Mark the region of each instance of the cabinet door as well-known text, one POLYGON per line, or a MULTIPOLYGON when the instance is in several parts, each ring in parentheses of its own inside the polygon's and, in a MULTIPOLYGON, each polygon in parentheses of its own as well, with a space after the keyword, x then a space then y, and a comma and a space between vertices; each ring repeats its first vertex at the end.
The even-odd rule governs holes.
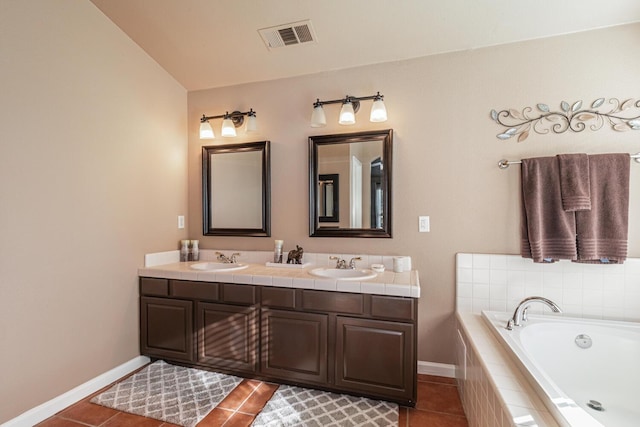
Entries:
POLYGON ((261 372, 266 375, 293 381, 301 381, 325 384, 327 380, 327 339, 327 330, 328 316, 324 314, 307 313, 266 309, 262 309, 262 324, 261 343, 262 347, 261 360, 261 372))
POLYGON ((141 353, 145 355, 173 360, 190 362, 194 361, 193 312, 192 301, 178 300, 166 298, 140 297, 140 341, 141 353))
POLYGON ((238 306, 209 303, 198 303, 197 314, 198 346, 198 362, 213 367, 250 372, 255 372, 257 368, 257 355, 258 327, 257 308, 253 306, 238 306))
POLYGON ((408 323, 404 323, 353 318, 338 316, 336 323, 336 352, 335 385, 346 390, 384 397, 409 403, 415 402, 415 369, 416 371, 414 326, 408 323))

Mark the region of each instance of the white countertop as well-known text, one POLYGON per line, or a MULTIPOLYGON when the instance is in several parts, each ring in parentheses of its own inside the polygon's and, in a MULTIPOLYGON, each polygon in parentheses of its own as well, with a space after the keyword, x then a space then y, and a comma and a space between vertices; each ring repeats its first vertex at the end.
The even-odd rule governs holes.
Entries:
POLYGON ((308 289, 397 296, 420 298, 420 287, 418 274, 416 270, 398 273, 388 270, 371 279, 359 281, 321 278, 312 275, 308 272, 318 266, 314 265, 301 269, 274 267, 268 267, 264 264, 249 264, 245 269, 228 272, 211 272, 194 270, 189 266, 195 262, 180 262, 175 263, 139 268, 137 273, 141 277, 146 277, 196 281, 230 283, 308 289))

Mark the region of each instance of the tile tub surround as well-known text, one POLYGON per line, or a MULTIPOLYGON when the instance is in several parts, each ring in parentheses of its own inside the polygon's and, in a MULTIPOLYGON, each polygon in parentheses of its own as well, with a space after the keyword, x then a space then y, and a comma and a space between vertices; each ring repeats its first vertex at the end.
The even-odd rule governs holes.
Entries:
MULTIPOLYGON (((545 264, 534 263, 517 255, 503 255, 458 253, 456 257, 456 293, 457 311, 479 313, 483 310, 512 312, 521 300, 529 296, 542 296, 550 299, 559 305, 566 316, 601 319, 631 321, 640 321, 640 258, 628 258, 623 265, 599 265, 574 263, 567 261, 545 264)), ((541 304, 531 306, 531 313, 546 315, 556 315, 541 304)))
MULTIPOLYGON (((567 316, 634 321, 640 321, 640 259, 628 259, 623 265, 594 265, 573 263, 566 261, 549 264, 537 264, 518 255, 475 254, 459 253, 456 259, 457 318, 459 335, 456 344, 456 357, 458 384, 469 425, 475 427, 531 426, 554 427, 558 425, 505 350, 490 331, 480 315, 482 309, 511 313, 523 298, 534 295, 546 297, 557 303, 567 316)), ((537 314, 558 316, 542 305, 532 305, 530 311, 537 314)))
POLYGON ((557 423, 503 348, 478 314, 457 312, 456 316, 458 335, 456 343, 456 357, 458 389, 467 419, 470 427, 560 427, 557 423))
POLYGON ((215 251, 219 251, 227 255, 240 251, 238 262, 248 264, 247 268, 231 272, 209 272, 197 271, 188 267, 194 262, 179 262, 179 250, 145 255, 145 267, 138 269, 138 276, 183 280, 219 282, 308 289, 397 296, 419 298, 420 294, 419 276, 416 270, 399 273, 393 273, 393 256, 379 256, 336 254, 304 254, 303 263, 310 263, 310 267, 300 268, 266 267, 265 263, 272 260, 273 253, 264 251, 204 250, 200 250, 200 262, 216 261, 215 251), (384 264, 386 269, 383 273, 378 273, 375 278, 361 281, 350 281, 319 278, 308 273, 311 269, 319 267, 335 267, 335 261, 329 260, 329 256, 338 256, 347 260, 359 256, 363 260, 355 262, 357 266, 367 268, 372 264, 384 264))

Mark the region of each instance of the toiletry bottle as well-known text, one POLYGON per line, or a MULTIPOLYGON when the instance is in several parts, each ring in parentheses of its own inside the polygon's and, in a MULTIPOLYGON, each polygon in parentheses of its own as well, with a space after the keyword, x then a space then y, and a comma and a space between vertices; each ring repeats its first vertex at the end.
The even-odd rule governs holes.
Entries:
POLYGON ((181 262, 185 262, 188 261, 189 255, 189 240, 181 240, 180 259, 181 262))
POLYGON ((274 255, 274 263, 282 263, 283 257, 282 253, 283 247, 283 240, 275 240, 274 255))
POLYGON ((193 261, 199 261, 199 241, 197 240, 191 240, 191 249, 190 253, 192 262, 193 261))

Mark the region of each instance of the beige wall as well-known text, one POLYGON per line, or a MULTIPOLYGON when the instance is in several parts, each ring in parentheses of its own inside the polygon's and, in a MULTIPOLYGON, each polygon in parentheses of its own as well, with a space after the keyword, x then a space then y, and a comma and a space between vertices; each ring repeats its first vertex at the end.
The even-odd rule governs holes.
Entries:
MULTIPOLYGON (((458 252, 518 253, 519 166, 503 171, 495 166, 501 158, 515 159, 566 152, 640 152, 639 132, 618 133, 606 128, 597 132, 569 133, 558 135, 534 135, 524 142, 502 141, 494 136, 502 130, 488 118, 490 109, 535 107, 541 101, 557 109, 562 100, 591 102, 599 97, 629 98, 640 95, 640 56, 634 55, 640 35, 640 24, 573 35, 300 77, 189 93, 189 234, 200 237, 204 248, 272 249, 274 239, 285 239, 285 251, 297 244, 312 252, 410 254, 421 277, 422 292, 419 315, 419 360, 454 363, 454 254, 458 252), (308 238, 308 169, 307 136, 386 128, 394 128, 393 239, 308 238), (202 143, 198 138, 198 117, 236 109, 244 111, 250 108, 257 110, 260 128, 258 136, 236 138, 234 142, 269 139, 272 143, 272 238, 201 237, 200 150, 202 143), (316 130, 308 125, 314 99, 335 99, 347 95, 363 96, 383 92, 390 120, 381 124, 368 123, 366 102, 355 126, 345 128, 337 124, 339 106, 326 106, 328 127, 316 130), (418 233, 418 215, 431 216, 431 233, 418 233)), ((632 164, 631 219, 640 215, 640 165, 632 164)), ((640 225, 630 221, 630 256, 640 257, 640 225)))
MULTIPOLYGON (((640 34, 640 24, 568 36, 301 77, 190 93, 187 98, 184 90, 88 1, 3 0, 0 6, 0 314, 0 423, 138 355, 137 293, 136 270, 142 263, 144 253, 174 248, 181 237, 201 238, 203 248, 272 249, 274 238, 284 239, 287 251, 297 243, 312 252, 411 254, 422 278, 418 358, 428 361, 453 363, 454 253, 459 252, 517 253, 518 246, 518 166, 503 172, 496 167, 497 160, 567 152, 640 151, 639 134, 603 131, 557 135, 535 135, 521 144, 494 138, 500 129, 487 117, 490 108, 525 107, 543 101, 555 107, 563 100, 590 102, 598 96, 628 98, 639 93, 640 58, 634 54, 640 34), (308 238, 308 135, 394 128, 394 239, 308 238), (257 110, 261 128, 254 138, 239 137, 234 142, 272 140, 272 238, 202 237, 199 116, 252 107, 257 110), (385 95, 390 121, 380 125, 366 121, 367 102, 353 127, 337 126, 338 106, 326 106, 329 124, 325 129, 311 129, 308 124, 313 100, 372 94, 379 90, 385 95), (432 233, 417 233, 417 215, 431 215, 432 233), (188 213, 188 233, 176 229, 176 215, 188 213)), ((631 217, 638 218, 640 165, 632 164, 631 217)), ((630 227, 630 255, 640 257, 640 227, 632 220, 630 227)))
POLYGON ((1 0, 0 13, 0 424, 138 355, 137 268, 143 264, 144 253, 174 248, 186 232, 177 229, 177 216, 187 211, 187 92, 87 0, 1 0))

